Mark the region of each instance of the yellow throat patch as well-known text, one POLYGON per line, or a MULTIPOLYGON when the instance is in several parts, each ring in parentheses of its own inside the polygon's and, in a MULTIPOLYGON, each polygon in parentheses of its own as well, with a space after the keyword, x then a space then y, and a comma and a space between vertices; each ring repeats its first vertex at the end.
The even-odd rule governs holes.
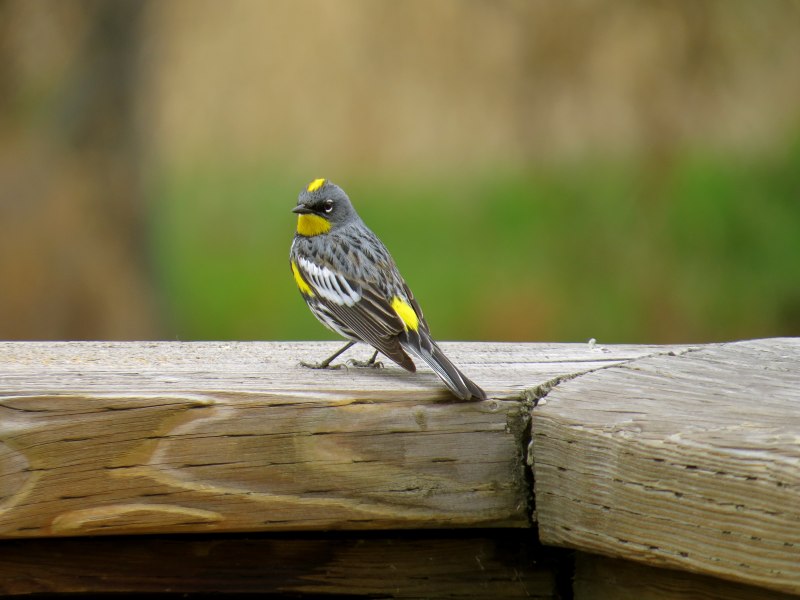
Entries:
POLYGON ((324 184, 326 180, 323 178, 319 178, 312 181, 307 187, 307 192, 314 192, 321 188, 324 184))
POLYGON ((330 230, 331 226, 330 222, 326 219, 318 215, 310 214, 302 214, 298 216, 297 229, 298 234, 308 237, 326 233, 330 230))
POLYGON ((412 306, 400 297, 396 296, 392 299, 391 306, 403 322, 404 326, 406 330, 410 329, 417 332, 419 320, 412 306))
POLYGON ((314 293, 309 285, 304 279, 300 273, 295 262, 291 260, 291 269, 296 283, 301 293, 308 296, 313 297, 314 293))

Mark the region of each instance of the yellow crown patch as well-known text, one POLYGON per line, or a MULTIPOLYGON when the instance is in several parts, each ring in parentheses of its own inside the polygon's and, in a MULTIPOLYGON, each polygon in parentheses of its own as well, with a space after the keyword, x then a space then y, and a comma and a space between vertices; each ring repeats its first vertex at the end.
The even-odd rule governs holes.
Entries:
POLYGON ((323 178, 319 178, 312 181, 307 187, 307 192, 314 192, 321 188, 325 183, 326 180, 323 178))

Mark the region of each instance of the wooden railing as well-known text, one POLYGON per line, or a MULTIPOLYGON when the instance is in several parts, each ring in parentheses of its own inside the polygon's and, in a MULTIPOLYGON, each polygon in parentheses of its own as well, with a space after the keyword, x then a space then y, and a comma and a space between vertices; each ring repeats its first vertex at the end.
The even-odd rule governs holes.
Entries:
POLYGON ((703 346, 607 346, 579 344, 443 343, 446 353, 489 393, 489 401, 456 403, 430 371, 409 374, 397 368, 313 371, 297 366, 300 360, 318 360, 337 346, 333 343, 0 342, 0 538, 0 594, 44 592, 248 591, 402 597, 553 597, 574 594, 576 598, 613 597, 631 585, 642 598, 648 584, 722 597, 780 597, 779 592, 800 594, 800 339, 773 339, 703 346))

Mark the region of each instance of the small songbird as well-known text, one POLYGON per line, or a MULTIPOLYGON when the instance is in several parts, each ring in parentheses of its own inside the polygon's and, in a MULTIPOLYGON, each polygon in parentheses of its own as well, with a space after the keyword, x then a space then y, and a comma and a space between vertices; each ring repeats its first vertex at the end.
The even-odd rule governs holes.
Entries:
POLYGON ((298 214, 297 229, 290 249, 290 267, 300 292, 312 312, 323 325, 349 340, 348 344, 321 363, 303 365, 313 368, 326 368, 337 357, 358 341, 372 346, 377 351, 365 365, 374 365, 378 351, 411 373, 417 369, 408 352, 426 361, 456 397, 463 401, 487 399, 485 392, 462 373, 445 355, 433 339, 420 307, 385 246, 364 223, 341 188, 326 179, 315 179, 300 194, 293 212, 298 214))

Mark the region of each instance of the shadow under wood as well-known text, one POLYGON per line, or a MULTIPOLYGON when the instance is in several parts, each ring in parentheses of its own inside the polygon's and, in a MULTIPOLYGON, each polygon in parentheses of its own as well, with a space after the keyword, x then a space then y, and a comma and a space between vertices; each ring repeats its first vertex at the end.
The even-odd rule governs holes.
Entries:
POLYGON ((556 598, 559 573, 572 566, 569 552, 540 546, 530 530, 474 530, 470 531, 345 532, 244 535, 155 536, 21 540, 0 541, 0 595, 16 595, 44 593, 259 593, 307 597, 323 595, 359 597, 424 598, 451 597, 556 598))

